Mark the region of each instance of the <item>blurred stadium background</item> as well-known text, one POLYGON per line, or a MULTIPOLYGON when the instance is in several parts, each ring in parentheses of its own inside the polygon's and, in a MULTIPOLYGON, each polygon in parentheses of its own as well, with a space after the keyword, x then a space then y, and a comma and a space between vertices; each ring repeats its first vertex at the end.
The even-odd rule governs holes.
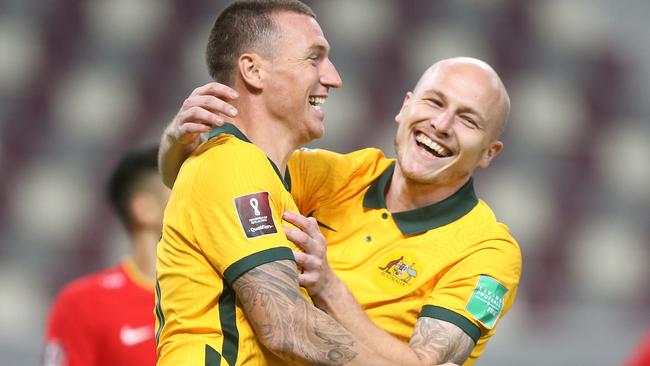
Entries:
MULTIPOLYGON (((488 171, 479 174, 477 189, 519 240, 525 258, 519 298, 477 365, 618 365, 650 324, 650 163, 650 29, 647 24, 650 7, 648 0, 452 1, 309 0, 332 46, 332 57, 346 85, 333 92, 326 106, 326 138, 312 145, 344 152, 367 146, 379 146, 392 156, 393 117, 398 111, 404 94, 433 61, 455 55, 477 56, 491 63, 502 76, 512 96, 513 111, 504 141, 506 149, 488 171)), ((214 17, 226 1, 150 0, 60 0, 56 1, 2 0, 0 4, 0 307, 0 358, 5 365, 34 365, 40 362, 45 315, 54 295, 66 281, 117 261, 125 250, 125 237, 103 198, 104 181, 117 158, 127 148, 156 142, 163 128, 192 89, 209 80, 203 60, 205 39, 214 17)))

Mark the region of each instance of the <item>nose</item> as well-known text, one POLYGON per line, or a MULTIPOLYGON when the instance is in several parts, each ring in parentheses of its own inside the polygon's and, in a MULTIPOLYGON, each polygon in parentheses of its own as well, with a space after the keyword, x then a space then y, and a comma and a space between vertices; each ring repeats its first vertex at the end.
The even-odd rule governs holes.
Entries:
POLYGON ((448 136, 452 129, 452 125, 454 120, 454 115, 452 111, 445 110, 440 113, 431 119, 431 126, 435 129, 436 133, 442 136, 448 136))
POLYGON ((331 60, 327 59, 324 61, 320 79, 321 84, 327 87, 334 88, 340 88, 342 85, 342 81, 339 74, 331 60))

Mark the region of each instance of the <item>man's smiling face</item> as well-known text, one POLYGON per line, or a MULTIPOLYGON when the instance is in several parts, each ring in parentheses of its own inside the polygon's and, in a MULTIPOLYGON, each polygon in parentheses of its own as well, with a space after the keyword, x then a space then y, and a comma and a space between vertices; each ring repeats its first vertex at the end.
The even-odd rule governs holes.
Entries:
POLYGON ((401 171, 408 179, 422 184, 461 185, 468 180, 476 167, 486 168, 493 157, 501 151, 502 143, 497 139, 507 114, 507 96, 499 79, 492 69, 480 62, 466 58, 458 58, 439 62, 426 71, 419 81, 414 91, 407 94, 400 112, 396 117, 396 121, 399 125, 395 140, 395 146, 401 171))

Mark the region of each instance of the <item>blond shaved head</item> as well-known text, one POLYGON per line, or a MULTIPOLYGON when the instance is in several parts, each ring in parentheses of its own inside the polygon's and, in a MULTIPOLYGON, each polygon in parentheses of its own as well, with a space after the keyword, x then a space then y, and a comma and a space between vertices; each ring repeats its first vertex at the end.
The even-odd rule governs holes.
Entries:
POLYGON ((465 85, 465 87, 476 91, 476 94, 489 101, 492 107, 489 112, 490 119, 493 119, 495 128, 493 138, 497 140, 505 128, 510 111, 510 98, 504 85, 501 79, 494 69, 488 64, 482 60, 470 57, 455 57, 442 60, 437 62, 427 69, 418 81, 414 90, 414 95, 423 92, 427 87, 429 81, 435 79, 441 72, 459 78, 465 85))

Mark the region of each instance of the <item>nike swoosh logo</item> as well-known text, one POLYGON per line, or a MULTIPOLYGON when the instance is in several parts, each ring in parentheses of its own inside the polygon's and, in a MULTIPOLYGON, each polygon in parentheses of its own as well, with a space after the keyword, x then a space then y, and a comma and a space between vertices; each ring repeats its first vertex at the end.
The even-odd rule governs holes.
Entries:
POLYGON ((121 328, 120 333, 120 339, 124 345, 129 346, 133 346, 141 343, 153 338, 154 336, 154 328, 152 325, 148 325, 135 328, 126 325, 121 328))
MULTIPOLYGON (((334 232, 336 232, 338 231, 325 224, 321 222, 318 219, 316 220, 318 225, 324 228, 334 232)), ((315 210, 311 212, 306 216, 309 217, 313 217, 313 213, 315 212, 315 210)))

